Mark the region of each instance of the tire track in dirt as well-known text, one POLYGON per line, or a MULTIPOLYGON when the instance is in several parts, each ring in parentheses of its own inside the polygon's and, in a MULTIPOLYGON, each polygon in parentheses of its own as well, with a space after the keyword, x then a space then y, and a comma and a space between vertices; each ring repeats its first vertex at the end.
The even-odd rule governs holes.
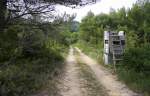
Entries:
POLYGON ((88 65, 80 61, 80 57, 77 53, 78 52, 74 52, 76 53, 76 58, 77 62, 78 65, 80 70, 79 71, 80 75, 79 73, 80 78, 82 78, 81 83, 82 81, 81 85, 85 90, 86 95, 84 96, 109 96, 107 93, 106 89, 100 84, 92 70, 88 65))
POLYGON ((82 53, 80 49, 76 47, 75 49, 78 51, 80 58, 81 61, 89 66, 95 74, 100 83, 106 88, 107 92, 109 95, 110 96, 143 96, 136 93, 131 90, 124 84, 119 81, 118 81, 116 76, 111 74, 108 70, 99 64, 98 66, 98 63, 83 53, 82 53))
POLYGON ((71 46, 69 53, 69 54, 66 60, 66 64, 65 73, 62 81, 60 87, 59 85, 60 90, 60 94, 63 96, 83 96, 82 92, 80 91, 82 90, 80 86, 80 79, 78 77, 78 70, 79 70, 77 66, 76 67, 76 63, 77 63, 73 53, 75 53, 72 51, 74 51, 72 47, 71 46))

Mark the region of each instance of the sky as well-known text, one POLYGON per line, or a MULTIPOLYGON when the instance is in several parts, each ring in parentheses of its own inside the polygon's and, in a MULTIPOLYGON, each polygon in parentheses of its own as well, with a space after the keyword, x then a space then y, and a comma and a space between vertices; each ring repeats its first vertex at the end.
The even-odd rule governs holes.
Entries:
POLYGON ((74 9, 60 5, 58 5, 56 6, 56 10, 58 13, 62 13, 62 15, 65 11, 67 14, 72 14, 76 13, 77 15, 75 19, 75 20, 80 22, 82 19, 82 18, 86 16, 89 11, 91 11, 96 15, 102 13, 109 13, 110 9, 112 8, 116 10, 123 7, 127 8, 131 8, 132 6, 136 1, 137 0, 102 0, 96 3, 97 4, 87 5, 86 6, 79 8, 72 8, 74 9))

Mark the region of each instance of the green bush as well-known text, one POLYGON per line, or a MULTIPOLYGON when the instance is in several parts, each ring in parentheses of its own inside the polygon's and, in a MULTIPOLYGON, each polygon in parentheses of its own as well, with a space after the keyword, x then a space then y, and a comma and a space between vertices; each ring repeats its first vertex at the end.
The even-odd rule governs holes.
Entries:
POLYGON ((43 85, 47 83, 48 80, 53 78, 56 75, 57 71, 62 69, 63 65, 63 58, 60 54, 53 52, 53 50, 49 51, 46 51, 42 53, 40 57, 35 56, 37 57, 30 59, 32 58, 19 58, 14 61, 16 62, 10 62, 10 65, 4 64, 6 66, 1 66, 0 71, 0 96, 26 96, 31 93, 36 91, 38 89, 43 85))
POLYGON ((150 82, 149 84, 150 79, 150 75, 149 77, 150 71, 150 44, 144 44, 143 46, 139 47, 134 47, 130 48, 127 50, 126 50, 123 58, 122 65, 120 66, 118 66, 117 71, 118 71, 117 73, 120 79, 124 81, 127 85, 129 85, 130 88, 136 91, 144 94, 144 96, 149 96, 150 94, 150 89, 149 91, 150 82))
POLYGON ((64 59, 61 53, 63 52, 66 47, 55 40, 50 40, 51 38, 44 34, 44 31, 27 26, 15 25, 14 26, 10 26, 4 33, 2 38, 0 38, 0 96, 27 96, 32 93, 36 91, 40 88, 50 80, 59 72, 56 71, 60 71, 63 67, 63 61, 64 59))
POLYGON ((0 62, 5 61, 12 57, 15 53, 17 49, 19 46, 19 40, 18 35, 21 31, 22 33, 22 27, 18 25, 13 25, 15 26, 11 26, 3 32, 1 33, 0 38, 0 62))
POLYGON ((146 45, 141 46, 143 47, 131 48, 127 50, 126 51, 124 55, 123 63, 125 67, 130 68, 128 69, 133 69, 138 72, 141 72, 148 71, 149 68, 150 70, 150 44, 144 44, 146 45))
POLYGON ((133 90, 137 92, 143 93, 144 95, 145 96, 149 96, 150 94, 150 89, 149 91, 150 82, 149 84, 150 78, 150 76, 149 75, 145 75, 143 72, 139 72, 141 73, 135 71, 135 70, 123 68, 125 67, 123 66, 119 67, 118 66, 117 73, 117 74, 119 78, 120 79, 124 81, 122 82, 124 82, 133 90))

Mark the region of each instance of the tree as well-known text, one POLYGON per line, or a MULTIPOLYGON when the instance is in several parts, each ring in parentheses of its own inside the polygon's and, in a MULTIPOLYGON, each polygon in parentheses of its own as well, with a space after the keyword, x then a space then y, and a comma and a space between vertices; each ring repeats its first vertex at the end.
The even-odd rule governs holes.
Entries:
POLYGON ((5 16, 7 8, 7 1, 6 0, 2 0, 1 2, 0 0, 0 14, 1 12, 0 19, 0 31, 5 28, 2 27, 4 27, 6 19, 5 16))
POLYGON ((0 21, 0 28, 1 30, 5 28, 3 27, 6 27, 6 24, 10 22, 10 21, 15 19, 18 18, 25 16, 30 16, 30 14, 38 14, 45 13, 49 12, 54 11, 54 6, 55 4, 59 4, 72 7, 74 6, 78 6, 78 5, 82 6, 90 3, 97 2, 94 0, 89 0, 85 1, 77 0, 1 0, 0 3, 0 14, 1 12, 0 21))

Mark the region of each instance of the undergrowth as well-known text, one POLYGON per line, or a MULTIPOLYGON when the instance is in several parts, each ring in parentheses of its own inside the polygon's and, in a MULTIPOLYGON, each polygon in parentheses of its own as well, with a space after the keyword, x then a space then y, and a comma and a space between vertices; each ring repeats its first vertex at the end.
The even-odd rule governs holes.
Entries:
POLYGON ((150 85, 149 80, 150 82, 150 76, 143 73, 134 72, 136 71, 130 69, 130 70, 125 68, 122 66, 121 66, 117 68, 117 73, 119 80, 120 80, 127 84, 130 88, 138 93, 141 93, 145 95, 143 96, 150 96, 150 92, 149 88, 150 90, 150 85))
MULTIPOLYGON (((0 95, 3 96, 29 96, 30 94, 35 92, 44 86, 48 84, 50 87, 55 87, 54 84, 49 84, 49 82, 49 81, 54 79, 61 71, 63 68, 63 63, 64 59, 60 53, 58 53, 58 51, 49 50, 48 52, 47 50, 47 56, 45 52, 42 56, 42 54, 41 52, 39 56, 37 55, 32 57, 19 57, 12 61, 5 62, 1 63, 0 72, 0 95)), ((53 90, 49 91, 51 92, 55 91, 53 90)))

